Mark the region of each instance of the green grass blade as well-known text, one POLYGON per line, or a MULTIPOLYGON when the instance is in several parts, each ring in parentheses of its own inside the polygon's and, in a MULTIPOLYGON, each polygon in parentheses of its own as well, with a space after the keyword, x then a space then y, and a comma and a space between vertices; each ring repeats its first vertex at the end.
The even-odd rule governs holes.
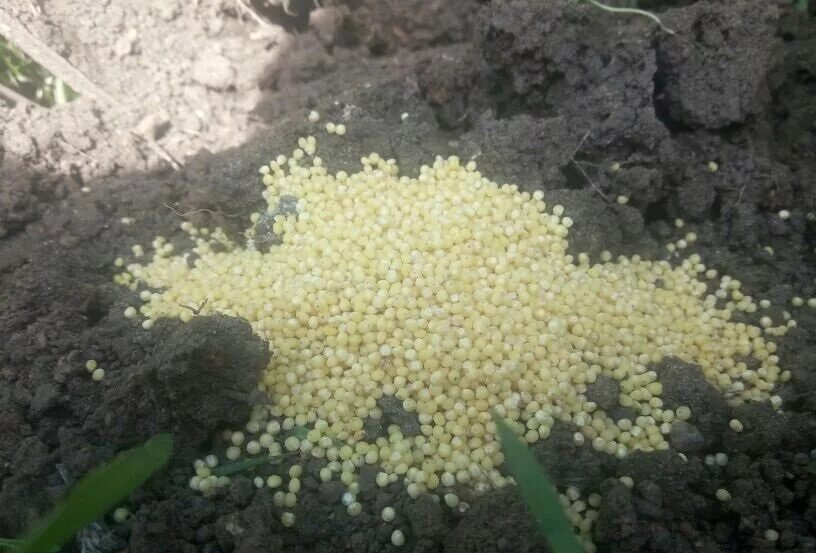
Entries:
POLYGON ((0 550, 6 549, 15 551, 22 547, 24 543, 22 540, 0 538, 0 550))
POLYGON ((64 501, 55 507, 23 540, 24 544, 18 549, 19 553, 49 553, 54 547, 59 547, 68 541, 80 530, 116 506, 155 472, 166 464, 172 451, 172 437, 168 434, 159 434, 141 445, 122 453, 104 465, 92 471, 78 482, 70 491, 64 501))
POLYGON ((522 497, 536 520, 540 529, 555 553, 583 553, 583 549, 575 537, 572 527, 561 506, 559 498, 552 483, 527 447, 520 441, 507 423, 493 412, 493 417, 501 443, 506 465, 517 484, 522 497))
MULTIPOLYGON (((17 553, 22 549, 25 544, 24 540, 18 539, 10 539, 0 538, 0 551, 11 551, 17 553)), ((59 553, 59 548, 53 548, 50 553, 59 553)))
POLYGON ((277 457, 256 457, 218 466, 211 471, 216 476, 230 476, 244 471, 253 468, 266 464, 276 464, 281 460, 277 457))
POLYGON ((795 0, 794 4, 796 9, 804 13, 808 12, 809 5, 809 1, 807 0, 795 0))

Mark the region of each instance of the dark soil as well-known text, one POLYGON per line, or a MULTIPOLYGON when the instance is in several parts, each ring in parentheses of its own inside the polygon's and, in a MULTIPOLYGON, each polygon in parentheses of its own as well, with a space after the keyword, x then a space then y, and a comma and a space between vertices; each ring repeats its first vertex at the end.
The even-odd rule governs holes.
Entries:
MULTIPOLYGON (((659 365, 666 401, 692 405, 693 415, 665 453, 636 453, 621 461, 572 444, 570 428, 560 427, 534 450, 558 483, 604 495, 594 538, 600 552, 816 552, 816 479, 811 452, 816 446, 816 309, 790 307, 791 296, 816 297, 816 223, 807 219, 816 208, 816 20, 794 12, 788 3, 753 0, 654 3, 673 35, 659 31, 649 19, 611 15, 567 0, 441 1, 384 2, 365 0, 326 4, 285 25, 288 48, 250 54, 267 65, 255 85, 262 90, 253 111, 258 130, 238 147, 188 156, 180 164, 127 162, 132 153, 87 143, 95 164, 63 167, 50 149, 54 136, 39 143, 24 118, 3 132, 0 166, 0 537, 18 536, 65 492, 66 482, 158 431, 173 431, 179 444, 170 467, 130 497, 132 520, 109 528, 131 553, 368 552, 393 551, 472 553, 541 551, 546 547, 513 489, 478 496, 460 491, 468 506, 451 511, 426 498, 411 501, 398 484, 381 489, 362 481, 363 515, 350 518, 339 500, 342 489, 306 474, 295 512, 299 524, 285 530, 269 489, 256 490, 250 478, 238 477, 214 498, 202 498, 187 486, 192 460, 221 447, 218 429, 241 423, 258 397, 250 392, 269 351, 242 320, 196 317, 190 325, 162 319, 150 332, 122 315, 136 294, 112 283, 113 260, 160 234, 184 247, 184 237, 177 228, 182 216, 199 224, 221 225, 236 238, 260 200, 256 169, 311 128, 304 115, 313 107, 327 120, 346 122, 348 136, 320 139, 321 156, 335 169, 354 167, 371 150, 396 159, 408 174, 437 154, 477 158, 482 172, 528 190, 544 189, 549 203, 561 203, 576 223, 569 240, 572 250, 666 258, 665 242, 682 237, 671 221, 681 217, 700 238, 686 252, 700 254, 707 265, 742 281, 747 294, 773 301, 777 320, 787 308, 799 325, 778 342, 782 366, 793 373, 790 383, 779 386, 784 412, 759 404, 731 408, 692 365, 669 359, 659 365), (93 358, 108 372, 103 382, 92 382, 83 366, 93 358), (705 456, 721 451, 730 457, 726 467, 706 465, 705 456), (377 515, 385 504, 396 507, 397 520, 384 524, 377 515), (402 528, 408 540, 401 549, 389 543, 392 529, 402 528), (725 504, 714 498, 717 488, 730 489, 733 499, 725 504), (745 430, 738 434, 727 429, 730 418, 743 420, 745 430), (780 533, 776 544, 763 538, 769 528, 780 533), (635 480, 631 490, 616 478, 625 475, 635 480)), ((616 390, 603 382, 590 392, 599 404, 616 397, 616 390)), ((280 24, 280 12, 260 12, 280 24)))

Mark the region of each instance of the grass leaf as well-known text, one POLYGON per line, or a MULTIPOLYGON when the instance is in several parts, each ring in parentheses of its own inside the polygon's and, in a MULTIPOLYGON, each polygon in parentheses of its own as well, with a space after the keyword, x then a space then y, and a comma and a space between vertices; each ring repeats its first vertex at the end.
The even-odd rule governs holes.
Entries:
POLYGON ((289 436, 293 436, 297 438, 301 441, 306 439, 309 431, 309 427, 297 425, 293 427, 288 434, 289 436))
POLYGON ((279 457, 258 457, 256 458, 251 458, 219 466, 213 469, 212 472, 215 476, 230 476, 264 464, 277 464, 281 461, 279 457))
POLYGON ((70 491, 65 499, 50 512, 26 537, 18 549, 19 553, 49 553, 52 549, 62 546, 84 527, 100 517, 117 505, 156 471, 166 464, 172 451, 172 437, 168 434, 158 434, 141 445, 122 453, 104 465, 92 471, 79 481, 70 491))
POLYGON ((520 441, 506 421, 493 412, 493 416, 500 439, 508 470, 515 480, 522 497, 536 520, 540 529, 555 553, 583 553, 583 549, 575 537, 572 527, 561 506, 558 494, 542 467, 538 464, 529 449, 520 441))
POLYGON ((0 549, 7 549, 16 551, 25 543, 21 540, 0 538, 0 549))

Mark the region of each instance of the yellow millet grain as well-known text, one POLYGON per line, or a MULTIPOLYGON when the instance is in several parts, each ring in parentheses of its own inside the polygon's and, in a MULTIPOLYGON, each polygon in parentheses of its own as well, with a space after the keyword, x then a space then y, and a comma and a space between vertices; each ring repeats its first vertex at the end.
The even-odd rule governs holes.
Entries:
MULTIPOLYGON (((259 384, 275 404, 252 415, 267 432, 269 416, 283 418, 282 429, 305 424, 310 430, 304 439, 266 434, 263 448, 310 454, 342 465, 341 481, 354 483, 355 469, 365 463, 380 464, 384 483, 402 478, 417 494, 434 489, 441 483, 500 486, 508 481, 497 471, 503 460, 490 412, 493 407, 529 442, 546 438, 557 420, 574 422, 584 443, 620 458, 634 450, 664 449, 675 412, 663 408, 661 384, 649 366, 668 355, 699 364, 708 380, 735 402, 768 399, 780 372, 774 343, 765 340, 761 327, 731 322, 732 311, 754 304, 738 299, 725 308, 706 292, 706 268, 696 254, 674 266, 666 262, 621 257, 591 264, 588 256, 567 254, 570 221, 560 205, 548 210, 541 192, 520 192, 515 185, 499 185, 453 157, 422 167, 417 177, 399 176, 398 165, 375 154, 364 157, 360 172, 330 174, 321 160, 299 148, 291 159, 281 155, 262 170, 266 203, 277 243, 266 254, 255 247, 265 239, 249 227, 246 247, 230 243, 219 229, 182 227, 196 241, 194 266, 188 266, 187 254, 158 249, 149 264, 130 264, 115 280, 134 289, 140 282, 162 291, 144 295, 140 314, 151 322, 161 317, 193 318, 189 306, 201 306, 201 314, 221 313, 245 318, 275 352, 259 384), (383 416, 377 402, 384 395, 399 397, 405 410, 418 415, 421 433, 414 437, 404 436, 398 427, 389 427, 389 437, 366 441, 363 420, 383 416), (636 410, 636 420, 617 423, 585 398, 586 388, 602 374, 620 382, 621 404, 636 410), (282 199, 297 197, 297 209, 287 214, 276 212, 282 199), (751 355, 762 368, 749 371, 742 359, 751 355), (227 245, 227 251, 212 251, 214 241, 227 245)), ((738 292, 739 281, 724 277, 720 288, 726 298, 738 292)), ((676 409, 678 420, 693 416, 685 406, 676 409)), ((314 139, 304 141, 314 152, 314 139)))

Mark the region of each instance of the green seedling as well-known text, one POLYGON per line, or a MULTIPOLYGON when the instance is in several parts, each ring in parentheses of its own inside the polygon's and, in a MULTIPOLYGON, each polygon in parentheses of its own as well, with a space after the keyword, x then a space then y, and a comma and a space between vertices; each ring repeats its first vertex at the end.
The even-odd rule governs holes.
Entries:
POLYGON ((280 463, 283 458, 279 456, 272 457, 261 457, 246 459, 222 465, 213 469, 212 473, 216 476, 231 476, 265 464, 270 464, 275 465, 280 463))
MULTIPOLYGON (((265 464, 278 465, 290 453, 284 453, 283 455, 277 456, 254 457, 237 461, 219 466, 213 469, 212 473, 217 477, 226 476, 231 476, 265 464)), ((297 437, 301 441, 306 439, 309 429, 304 426, 295 426, 285 435, 297 437)))
POLYGON ((0 539, 0 546, 21 553, 50 553, 66 543, 86 526, 102 516, 116 506, 155 472, 166 464, 172 451, 173 441, 169 434, 158 434, 143 444, 122 453, 104 465, 90 472, 75 485, 64 499, 21 540, 0 539))
POLYGON ((31 59, 23 52, 11 44, 4 38, 0 36, 0 85, 7 87, 25 97, 46 107, 50 107, 67 103, 78 97, 77 93, 70 88, 62 79, 51 74, 39 64, 31 59))
POLYGON ((285 436, 292 436, 297 438, 301 441, 306 440, 309 430, 310 429, 305 426, 298 425, 293 427, 285 436))
POLYGON ((493 416, 509 473, 515 479, 520 493, 528 508, 535 518, 539 528, 555 553, 583 553, 583 549, 576 539, 571 526, 562 508, 555 488, 544 470, 536 461, 532 453, 518 438, 506 421, 493 412, 493 416))

